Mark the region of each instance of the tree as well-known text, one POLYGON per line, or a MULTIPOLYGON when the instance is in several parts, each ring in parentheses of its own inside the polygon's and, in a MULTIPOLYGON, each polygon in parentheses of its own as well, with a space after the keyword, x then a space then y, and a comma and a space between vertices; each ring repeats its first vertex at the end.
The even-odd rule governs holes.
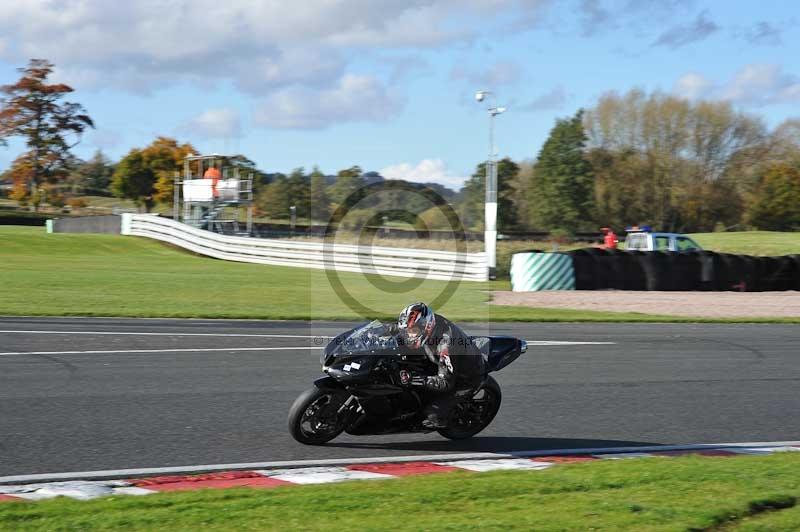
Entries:
POLYGON ((329 221, 331 215, 330 208, 330 201, 326 189, 326 179, 324 174, 315 166, 313 170, 309 176, 310 180, 310 218, 315 221, 324 222, 329 221))
POLYGON ((711 217, 720 217, 718 222, 732 225, 740 221, 746 204, 750 199, 766 164, 791 143, 791 126, 770 136, 762 119, 736 110, 729 102, 693 102, 657 92, 649 95, 640 90, 632 90, 623 95, 609 93, 602 96, 594 107, 586 112, 584 123, 589 139, 587 156, 591 161, 595 176, 596 224, 620 226, 635 223, 652 223, 664 230, 707 230, 711 217), (712 212, 707 208, 721 195, 729 197, 728 208, 712 212), (699 203, 706 206, 698 210, 699 203))
MULTIPOLYGON (((485 181, 486 163, 480 163, 471 177, 466 183, 460 194, 458 210, 464 228, 482 229, 484 225, 485 181)), ((498 230, 512 230, 518 227, 517 213, 513 199, 515 190, 513 186, 519 172, 519 166, 509 158, 505 158, 497 162, 498 200, 498 230)))
POLYGON ((357 191, 363 190, 364 185, 364 181, 362 177, 362 169, 358 166, 354 166, 349 168, 341 170, 337 173, 336 181, 330 188, 328 192, 332 201, 340 206, 348 197, 353 201, 359 199, 357 191))
POLYGON ((155 202, 153 196, 155 192, 156 174, 148 164, 142 150, 132 149, 117 165, 113 174, 111 186, 113 194, 118 197, 132 199, 137 206, 145 208, 146 212, 150 212, 155 202))
POLYGON ((40 193, 38 187, 35 188, 32 194, 28 183, 32 182, 33 178, 34 169, 28 153, 24 153, 16 158, 12 163, 11 166, 2 176, 6 179, 11 179, 13 183, 12 189, 9 195, 11 199, 18 201, 21 205, 25 205, 29 202, 35 205, 39 204, 41 200, 40 193))
POLYGON ((173 202, 175 176, 182 170, 184 158, 197 152, 190 143, 179 144, 177 140, 172 138, 159 136, 156 140, 141 150, 145 163, 153 172, 156 178, 154 200, 168 205, 173 202))
POLYGON ((791 231, 800 229, 800 171, 798 167, 782 163, 778 163, 769 168, 766 172, 756 194, 755 200, 748 212, 749 222, 760 229, 778 231, 791 231))
MULTIPOLYGON (((24 157, 30 170, 18 175, 24 175, 25 182, 19 183, 21 190, 30 190, 36 192, 41 184, 54 182, 65 177, 68 173, 67 163, 71 148, 77 144, 86 128, 94 128, 94 123, 80 104, 60 101, 66 94, 74 92, 70 86, 63 84, 47 84, 54 65, 43 59, 31 59, 27 67, 18 69, 22 76, 15 84, 1 86, 0 92, 3 96, 0 100, 0 141, 14 136, 24 138, 28 149, 24 157)), ((39 204, 34 201, 34 208, 39 204)))
POLYGON ((97 195, 110 195, 110 184, 114 169, 107 157, 103 154, 101 150, 97 150, 89 161, 76 163, 74 170, 70 174, 69 178, 73 185, 73 192, 79 192, 97 195))
POLYGON ((308 218, 310 215, 310 190, 309 181, 302 167, 294 169, 289 176, 287 183, 289 191, 290 205, 296 206, 296 216, 302 218, 308 218))
POLYGON ((287 219, 290 215, 289 209, 291 205, 290 191, 287 178, 283 175, 279 175, 257 195, 256 206, 260 213, 269 218, 276 219, 287 219))
POLYGON ((590 163, 584 156, 584 149, 587 139, 583 127, 583 111, 579 110, 571 119, 558 119, 538 156, 533 172, 533 176, 527 197, 529 206, 530 224, 535 228, 550 230, 559 229, 574 232, 591 227, 594 201, 592 168, 590 163))

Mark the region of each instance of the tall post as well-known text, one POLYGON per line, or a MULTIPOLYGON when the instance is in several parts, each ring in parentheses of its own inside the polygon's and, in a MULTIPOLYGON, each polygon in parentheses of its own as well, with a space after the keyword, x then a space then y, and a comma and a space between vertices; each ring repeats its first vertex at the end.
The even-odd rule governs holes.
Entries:
POLYGON ((174 174, 174 179, 173 202, 173 218, 175 221, 179 221, 179 213, 180 191, 180 185, 181 187, 180 178, 180 174, 176 171, 174 174))
POLYGON ((496 222, 497 218, 497 175, 495 159, 494 136, 494 123, 495 113, 490 110, 489 115, 490 124, 489 131, 489 154, 486 165, 485 174, 485 232, 484 236, 485 250, 487 255, 488 269, 488 275, 490 280, 496 280, 496 250, 497 228, 496 222))
POLYGON ((475 92, 475 99, 479 104, 487 100, 487 111, 489 115, 489 152, 485 172, 485 185, 486 189, 485 202, 484 242, 487 259, 488 276, 490 280, 496 279, 496 251, 497 229, 497 213, 498 209, 497 190, 498 186, 497 179, 497 165, 495 159, 496 153, 494 143, 494 120, 496 116, 505 112, 507 108, 498 106, 494 95, 491 91, 482 90, 475 92))

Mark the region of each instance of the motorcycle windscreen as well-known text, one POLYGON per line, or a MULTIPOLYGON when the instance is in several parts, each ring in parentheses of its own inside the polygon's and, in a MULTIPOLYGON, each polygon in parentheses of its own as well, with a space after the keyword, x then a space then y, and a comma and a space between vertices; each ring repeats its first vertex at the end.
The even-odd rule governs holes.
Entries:
POLYGON ((378 320, 374 320, 341 334, 332 340, 325 349, 322 356, 323 361, 327 360, 330 364, 330 357, 386 350, 398 349, 397 339, 391 334, 388 327, 378 320))
POLYGON ((472 337, 473 342, 483 355, 487 372, 493 372, 498 371, 517 359, 521 354, 520 343, 517 338, 504 336, 495 336, 491 337, 472 337))

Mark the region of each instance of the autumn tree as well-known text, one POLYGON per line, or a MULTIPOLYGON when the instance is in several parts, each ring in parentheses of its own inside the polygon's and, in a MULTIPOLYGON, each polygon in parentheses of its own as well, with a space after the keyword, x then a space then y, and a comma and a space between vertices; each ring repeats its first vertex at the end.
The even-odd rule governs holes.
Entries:
POLYGON ((169 204, 173 201, 175 176, 183 168, 183 161, 186 156, 193 154, 195 150, 191 144, 187 143, 179 144, 177 140, 167 137, 158 137, 150 144, 144 148, 131 150, 118 164, 112 178, 112 191, 116 196, 132 199, 137 205, 142 206, 148 211, 158 202, 169 204))
POLYGON ((733 225, 739 222, 765 164, 772 157, 770 136, 762 119, 737 110, 728 102, 691 101, 657 92, 650 94, 636 89, 623 94, 607 93, 586 113, 584 123, 589 139, 587 153, 595 174, 596 224, 618 226, 635 223, 651 223, 664 230, 691 231, 712 229, 716 224, 733 225), (728 198, 724 205, 719 204, 719 197, 728 198))
MULTIPOLYGON (((85 128, 94 128, 94 123, 81 104, 61 101, 65 95, 74 91, 71 87, 62 83, 47 84, 54 65, 44 59, 31 59, 27 67, 17 69, 23 75, 16 83, 0 87, 0 142, 10 137, 20 137, 24 139, 27 150, 20 160, 20 171, 14 172, 16 196, 38 191, 41 184, 54 183, 68 174, 68 162, 71 150, 80 140, 85 128)), ((34 195, 33 207, 39 206, 34 195)))
POLYGON ((155 192, 156 174, 148 164, 142 150, 132 149, 127 155, 120 160, 115 169, 112 179, 111 188, 115 196, 133 200, 135 204, 149 212, 155 203, 154 196, 155 192))
POLYGON ((797 166, 782 163, 773 165, 765 174, 756 193, 756 197, 748 213, 749 223, 760 229, 778 231, 792 231, 800 229, 800 171, 797 166))
POLYGON ((173 201, 175 176, 182 170, 184 158, 197 152, 190 143, 179 144, 177 140, 167 137, 159 137, 141 151, 146 164, 153 172, 155 179, 153 199, 158 202, 170 205, 173 201))

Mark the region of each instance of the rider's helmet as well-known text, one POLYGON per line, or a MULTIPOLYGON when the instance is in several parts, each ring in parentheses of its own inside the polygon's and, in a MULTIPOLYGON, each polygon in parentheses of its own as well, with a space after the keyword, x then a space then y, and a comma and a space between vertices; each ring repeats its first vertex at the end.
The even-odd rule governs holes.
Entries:
POLYGON ((432 309, 424 303, 419 302, 407 306, 401 313, 398 319, 397 328, 402 343, 407 346, 415 349, 419 348, 427 342, 432 336, 435 325, 435 315, 432 309))

